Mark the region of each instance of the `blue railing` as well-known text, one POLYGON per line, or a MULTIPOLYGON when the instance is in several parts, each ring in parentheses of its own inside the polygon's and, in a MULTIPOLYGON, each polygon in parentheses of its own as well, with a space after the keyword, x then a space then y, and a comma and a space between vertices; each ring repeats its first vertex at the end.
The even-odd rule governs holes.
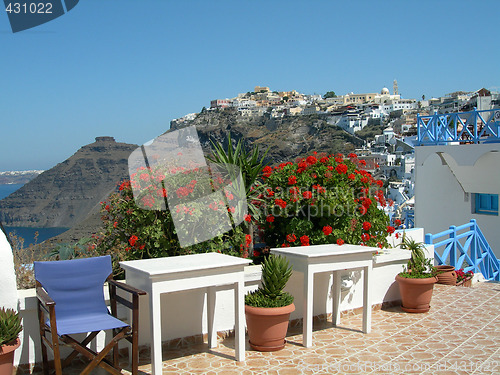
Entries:
POLYGON ((426 116, 417 115, 417 143, 420 145, 430 145, 445 144, 453 142, 469 143, 500 142, 500 109, 487 110, 441 114, 435 113, 434 115, 426 116))
POLYGON ((446 264, 452 265, 457 269, 463 268, 465 272, 471 270, 475 273, 481 272, 486 280, 491 280, 500 281, 500 263, 481 231, 474 218, 468 223, 457 227, 452 225, 450 229, 434 235, 430 234, 425 234, 425 244, 433 244, 435 248, 434 253, 435 258, 439 265, 446 264), (444 251, 440 254, 437 249, 444 246, 444 251))

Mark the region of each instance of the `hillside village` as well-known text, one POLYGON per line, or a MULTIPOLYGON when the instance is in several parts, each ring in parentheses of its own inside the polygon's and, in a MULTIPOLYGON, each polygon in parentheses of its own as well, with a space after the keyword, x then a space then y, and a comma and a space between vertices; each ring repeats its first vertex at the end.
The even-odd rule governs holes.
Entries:
MULTIPOLYGON (((367 162, 367 169, 378 178, 385 180, 389 199, 393 201, 388 213, 391 217, 403 219, 409 227, 413 226, 414 188, 415 184, 414 173, 415 163, 414 148, 417 137, 417 115, 423 116, 438 113, 447 113, 500 108, 500 94, 483 88, 472 92, 458 91, 437 98, 405 99, 399 94, 397 81, 393 82, 393 94, 385 87, 378 93, 350 93, 338 96, 332 90, 323 95, 314 95, 302 94, 295 90, 289 91, 272 91, 269 87, 256 86, 253 91, 239 94, 233 98, 217 99, 211 100, 209 109, 203 108, 201 113, 215 111, 236 110, 241 118, 255 118, 262 117, 275 120, 304 116, 315 115, 325 121, 327 125, 341 129, 357 138, 363 138, 364 145, 354 151, 367 162)), ((178 128, 195 120, 201 114, 191 113, 171 121, 171 128, 178 128)))

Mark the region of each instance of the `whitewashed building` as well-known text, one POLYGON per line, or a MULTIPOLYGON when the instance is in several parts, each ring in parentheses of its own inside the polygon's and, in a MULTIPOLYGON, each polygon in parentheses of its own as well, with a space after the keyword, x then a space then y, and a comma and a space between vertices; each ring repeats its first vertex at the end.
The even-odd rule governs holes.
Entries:
MULTIPOLYGON (((490 120, 486 124, 493 134, 475 139, 462 141, 463 133, 458 132, 458 136, 453 137, 454 133, 438 133, 446 131, 447 125, 439 129, 432 128, 430 123, 419 128, 419 140, 423 145, 415 147, 415 225, 425 228, 426 232, 434 234, 447 230, 451 225, 462 225, 474 218, 496 256, 500 259, 500 220, 498 204, 498 200, 500 193, 500 138, 498 134, 500 127, 500 111, 489 111, 490 120), (499 121, 493 121, 497 116, 499 121)), ((480 114, 486 118, 486 111, 480 114)))

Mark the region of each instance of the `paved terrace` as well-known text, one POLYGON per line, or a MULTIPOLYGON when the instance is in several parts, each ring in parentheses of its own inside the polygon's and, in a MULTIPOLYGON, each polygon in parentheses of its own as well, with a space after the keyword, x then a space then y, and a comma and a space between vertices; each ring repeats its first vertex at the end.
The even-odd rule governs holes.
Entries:
MULTIPOLYGON (((340 327, 332 327, 331 322, 315 322, 312 348, 302 347, 301 327, 289 328, 288 345, 282 351, 267 353, 252 351, 247 344, 246 361, 240 364, 234 360, 234 338, 220 339, 217 348, 209 350, 206 343, 194 343, 164 349, 163 374, 348 374, 500 374, 500 283, 480 283, 471 288, 435 285, 431 310, 424 314, 406 314, 398 307, 374 311, 372 318, 372 333, 361 334, 362 314, 349 314, 342 316, 340 327)), ((141 353, 141 374, 151 374, 149 350, 144 349, 141 353)), ((71 368, 65 369, 64 374, 72 375, 79 373, 83 366, 77 358, 71 368)), ((102 369, 95 374, 105 374, 102 369)), ((42 374, 38 369, 34 374, 42 374)), ((127 366, 126 360, 122 366, 127 366)))

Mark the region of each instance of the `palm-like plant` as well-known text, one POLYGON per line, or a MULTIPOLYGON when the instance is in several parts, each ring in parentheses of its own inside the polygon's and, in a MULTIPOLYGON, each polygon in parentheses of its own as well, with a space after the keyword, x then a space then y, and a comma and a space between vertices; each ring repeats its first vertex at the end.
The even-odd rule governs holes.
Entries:
MULTIPOLYGON (((212 146, 214 150, 213 156, 208 159, 217 164, 232 166, 231 165, 237 166, 241 172, 244 184, 244 189, 247 199, 248 209, 255 218, 259 217, 260 213, 259 209, 251 201, 260 201, 257 197, 259 189, 259 185, 257 184, 257 180, 265 165, 265 158, 269 150, 266 150, 261 157, 258 145, 250 152, 245 149, 242 138, 239 140, 234 148, 232 142, 231 135, 229 132, 227 139, 228 146, 226 150, 221 142, 212 142, 212 146)), ((228 167, 227 170, 231 172, 235 169, 228 167)), ((234 178, 231 180, 235 181, 238 179, 234 178)))

